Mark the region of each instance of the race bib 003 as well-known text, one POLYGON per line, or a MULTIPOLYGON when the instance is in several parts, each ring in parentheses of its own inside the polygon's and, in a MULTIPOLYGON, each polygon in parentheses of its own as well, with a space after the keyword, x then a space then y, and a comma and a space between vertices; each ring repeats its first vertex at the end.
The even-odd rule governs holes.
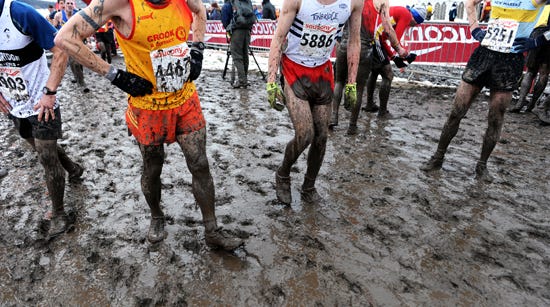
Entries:
POLYGON ((323 57, 330 53, 333 50, 331 48, 334 42, 338 28, 338 24, 330 25, 326 25, 304 24, 301 37, 300 46, 299 50, 306 56, 319 57, 323 57))
POLYGON ((17 102, 27 102, 30 98, 30 94, 29 96, 27 85, 22 75, 21 68, 15 67, 0 67, 0 91, 5 98, 17 102))
POLYGON ((190 71, 190 49, 185 41, 184 43, 164 49, 155 50, 150 52, 150 56, 156 80, 157 90, 160 92, 175 92, 181 90, 189 75, 190 71))
POLYGON ((481 44, 491 50, 504 53, 510 53, 514 41, 516 37, 519 25, 517 21, 513 20, 501 19, 491 19, 488 25, 487 32, 481 44))

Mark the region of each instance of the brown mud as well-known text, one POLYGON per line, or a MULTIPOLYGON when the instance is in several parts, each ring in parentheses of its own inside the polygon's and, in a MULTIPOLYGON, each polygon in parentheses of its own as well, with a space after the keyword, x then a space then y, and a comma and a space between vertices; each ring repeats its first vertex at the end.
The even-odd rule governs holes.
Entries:
POLYGON ((49 242, 44 241, 49 203, 40 163, 27 144, 15 133, 9 120, 0 117, 0 161, 10 172, 0 183, 0 305, 79 305, 152 306, 156 305, 317 306, 511 305, 550 306, 550 213, 549 126, 542 126, 533 114, 507 114, 502 136, 487 165, 495 180, 491 184, 478 183, 472 176, 486 125, 487 95, 480 95, 463 121, 442 170, 428 175, 418 169, 435 149, 440 130, 451 107, 454 88, 419 87, 413 84, 394 84, 389 109, 395 118, 386 121, 361 111, 358 136, 346 136, 348 111, 340 110, 340 124, 329 136, 327 154, 316 186, 326 202, 315 206, 301 203, 298 190, 304 177, 306 154, 299 159, 292 172, 293 203, 289 209, 275 202, 274 172, 283 155, 284 146, 292 136, 292 127, 286 110, 280 113, 268 108, 262 79, 251 75, 251 88, 235 90, 221 80, 221 71, 204 71, 198 82, 204 113, 208 123, 208 154, 216 189, 218 223, 247 241, 245 246, 232 253, 213 251, 205 246, 201 217, 191 193, 191 178, 178 145, 168 146, 162 177, 162 204, 168 217, 168 239, 153 247, 145 241, 150 213, 140 189, 141 156, 133 138, 128 137, 124 119, 125 95, 100 77, 85 73, 91 92, 83 95, 67 75, 60 90, 65 137, 60 142, 70 156, 83 163, 86 169, 81 184, 66 184, 65 205, 76 219, 75 230, 49 242))

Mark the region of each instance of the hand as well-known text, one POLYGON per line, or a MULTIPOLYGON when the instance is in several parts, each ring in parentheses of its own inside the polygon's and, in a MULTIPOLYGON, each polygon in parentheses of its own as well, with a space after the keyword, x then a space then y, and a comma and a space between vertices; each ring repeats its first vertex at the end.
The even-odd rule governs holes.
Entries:
POLYGON ((399 45, 400 46, 397 46, 396 52, 398 53, 399 57, 404 58, 409 54, 409 51, 405 48, 399 45))
POLYGON ((480 27, 476 27, 472 32, 471 30, 471 34, 474 39, 480 42, 483 40, 486 34, 486 31, 481 29, 480 27))
POLYGON ((46 95, 44 93, 38 103, 33 108, 34 111, 39 110, 38 119, 38 121, 42 121, 42 117, 47 123, 50 119, 53 120, 55 119, 55 113, 54 109, 56 100, 56 96, 54 95, 46 95))
POLYGON ((197 49, 195 48, 191 48, 190 55, 191 53, 190 66, 190 73, 187 81, 193 81, 197 79, 201 73, 202 67, 203 54, 197 49))
POLYGON ((345 85, 344 94, 344 103, 345 105, 349 105, 351 109, 354 109, 357 103, 357 92, 356 83, 350 83, 352 84, 347 84, 345 85))
POLYGON ((547 43, 546 39, 545 39, 544 35, 540 35, 535 38, 536 39, 528 38, 517 38, 515 39, 512 47, 515 52, 521 53, 541 46, 547 43))
POLYGON ((130 72, 125 71, 118 69, 115 77, 111 83, 130 95, 134 97, 138 97, 153 93, 152 92, 153 88, 153 84, 149 81, 141 77, 130 72))
POLYGON ((416 60, 417 55, 415 53, 411 53, 404 59, 410 64, 416 60))
POLYGON ((285 98, 279 86, 274 82, 269 82, 266 84, 266 88, 268 96, 268 101, 271 107, 278 111, 282 111, 284 109, 285 103, 285 98), (277 102, 278 99, 281 102, 277 102))
POLYGON ((400 57, 396 56, 392 58, 392 59, 398 68, 403 68, 407 67, 407 64, 404 63, 404 59, 400 57))

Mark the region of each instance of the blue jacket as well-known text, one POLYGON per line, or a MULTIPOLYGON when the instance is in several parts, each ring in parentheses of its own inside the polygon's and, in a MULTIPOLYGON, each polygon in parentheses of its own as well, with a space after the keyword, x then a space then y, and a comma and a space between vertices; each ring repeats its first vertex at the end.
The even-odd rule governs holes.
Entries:
POLYGON ((230 1, 226 1, 222 7, 221 14, 221 20, 224 27, 224 28, 228 29, 227 28, 231 22, 231 21, 233 17, 233 10, 230 1))

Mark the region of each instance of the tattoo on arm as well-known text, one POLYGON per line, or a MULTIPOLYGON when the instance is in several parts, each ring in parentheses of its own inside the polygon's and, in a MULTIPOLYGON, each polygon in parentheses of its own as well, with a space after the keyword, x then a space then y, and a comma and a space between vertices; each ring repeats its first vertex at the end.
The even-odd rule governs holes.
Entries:
POLYGON ((102 15, 104 7, 104 0, 100 0, 99 2, 100 4, 94 7, 93 6, 92 12, 99 17, 99 23, 101 24, 105 23, 103 21, 102 15))
MULTIPOLYGON (((100 27, 100 25, 96 23, 93 19, 84 12, 84 10, 80 10, 78 14, 82 16, 80 17, 84 17, 83 18, 94 30, 98 30, 100 27)), ((74 35, 74 31, 73 29, 73 33, 74 35)))

